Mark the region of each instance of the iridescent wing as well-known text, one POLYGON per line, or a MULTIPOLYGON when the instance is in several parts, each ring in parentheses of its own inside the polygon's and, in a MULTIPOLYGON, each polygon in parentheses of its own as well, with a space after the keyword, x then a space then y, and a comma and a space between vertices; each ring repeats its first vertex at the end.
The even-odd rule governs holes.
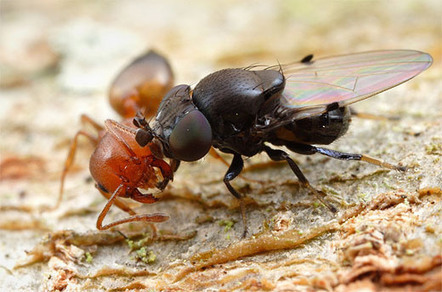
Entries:
POLYGON ((429 67, 433 61, 430 55, 422 52, 409 50, 387 50, 383 51, 373 51, 332 57, 298 63, 280 66, 286 78, 286 86, 280 100, 280 105, 288 110, 293 109, 293 120, 324 112, 329 104, 338 103, 342 107, 377 94, 402 83, 414 77, 429 67))

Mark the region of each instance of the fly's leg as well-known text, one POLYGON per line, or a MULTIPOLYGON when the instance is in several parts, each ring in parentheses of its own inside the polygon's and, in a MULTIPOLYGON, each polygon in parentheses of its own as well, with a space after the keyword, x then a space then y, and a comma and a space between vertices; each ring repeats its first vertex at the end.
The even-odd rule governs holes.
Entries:
POLYGON ((319 147, 314 147, 315 151, 316 152, 336 159, 345 160, 358 160, 368 162, 368 163, 383 167, 390 169, 401 171, 406 171, 407 167, 401 166, 393 165, 387 162, 371 157, 367 155, 361 154, 346 153, 319 147))
POLYGON ((329 149, 310 145, 300 144, 291 144, 287 146, 290 150, 302 154, 313 154, 317 153, 337 159, 344 160, 356 160, 368 162, 368 163, 383 167, 394 170, 402 171, 406 171, 408 169, 403 166, 393 165, 387 162, 362 154, 347 153, 329 149))
POLYGON ((170 218, 166 215, 158 213, 137 215, 132 216, 119 220, 113 222, 105 225, 103 225, 103 221, 112 205, 114 204, 116 200, 121 194, 124 190, 124 185, 120 184, 118 188, 114 192, 99 215, 96 224, 97 230, 105 230, 118 225, 125 223, 133 222, 137 221, 152 222, 164 222, 170 218))
MULTIPOLYGON (((229 167, 229 163, 218 153, 214 147, 211 147, 209 151, 209 155, 210 155, 214 158, 220 161, 224 164, 229 167)), ((243 176, 244 175, 239 175, 240 178, 246 181, 252 182, 255 183, 263 184, 263 182, 258 180, 248 178, 243 176)), ((247 168, 246 169, 247 171, 247 168)))
POLYGON ((295 162, 291 159, 287 153, 281 150, 273 149, 267 146, 265 146, 264 150, 272 160, 276 161, 280 161, 284 160, 287 162, 294 173, 298 178, 302 185, 310 190, 317 198, 319 200, 328 208, 333 212, 337 212, 336 206, 335 207, 323 199, 326 194, 321 191, 317 190, 311 186, 307 179, 302 172, 295 162))
POLYGON ((230 192, 231 194, 239 200, 240 204, 241 213, 244 227, 243 236, 244 238, 247 234, 247 222, 246 213, 243 195, 242 195, 231 186, 230 181, 232 180, 239 175, 242 170, 244 165, 243 160, 240 154, 235 153, 232 161, 224 177, 223 181, 230 192))
POLYGON ((361 112, 359 112, 353 108, 351 107, 349 107, 350 112, 351 116, 353 116, 364 119, 378 120, 383 121, 388 120, 390 121, 399 120, 399 117, 397 116, 386 116, 373 114, 361 112))

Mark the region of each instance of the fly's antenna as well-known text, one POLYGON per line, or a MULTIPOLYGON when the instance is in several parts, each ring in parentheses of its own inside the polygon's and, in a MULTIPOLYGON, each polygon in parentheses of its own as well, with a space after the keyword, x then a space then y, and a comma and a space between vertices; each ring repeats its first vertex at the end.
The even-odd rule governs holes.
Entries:
POLYGON ((152 118, 149 118, 149 122, 148 120, 147 122, 145 117, 141 112, 141 110, 138 110, 135 117, 133 119, 133 124, 138 128, 143 128, 147 130, 151 130, 151 128, 149 124, 151 120, 150 119, 152 118))

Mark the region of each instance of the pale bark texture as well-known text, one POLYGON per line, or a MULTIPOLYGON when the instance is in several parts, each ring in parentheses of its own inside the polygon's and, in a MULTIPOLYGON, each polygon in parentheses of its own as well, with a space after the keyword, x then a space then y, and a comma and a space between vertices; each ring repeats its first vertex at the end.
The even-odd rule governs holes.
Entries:
MULTIPOLYGON (((441 25, 442 5, 439 0, 411 1, 71 1, 46 0, 42 1, 1 1, 1 31, 0 54, 0 291, 222 291, 239 290, 310 291, 314 290, 363 291, 441 290, 442 94, 442 36, 441 25), (127 201, 139 214, 162 212, 170 215, 170 221, 155 225, 156 235, 151 225, 143 223, 126 224, 104 233, 95 229, 96 218, 107 201, 99 193, 90 177, 88 163, 93 147, 87 139, 80 138, 75 163, 66 178, 64 198, 57 209, 49 210, 57 201, 61 173, 71 140, 81 128, 80 115, 86 114, 102 125, 105 119, 120 119, 108 104, 108 86, 123 66, 142 52, 153 48, 168 58, 174 70, 177 84, 195 84, 207 74, 223 68, 286 63, 300 60, 311 52, 317 57, 380 49, 412 49, 427 52, 434 58, 433 66, 411 81, 355 105, 357 111, 399 118, 395 120, 353 119, 348 134, 327 147, 345 152, 362 153, 408 167, 407 172, 392 171, 362 162, 338 161, 318 155, 308 156, 291 154, 312 185, 328 194, 328 200, 340 210, 334 215, 305 190, 285 163, 272 163, 264 154, 245 160, 245 172, 231 184, 247 196, 246 205, 249 234, 241 239, 243 228, 238 201, 228 191, 222 181, 227 168, 221 161, 209 156, 195 163, 183 163, 158 203, 147 206, 127 201)), ((113 206, 106 220, 115 220, 127 215, 113 206)), ((230 163, 231 155, 222 156, 230 163)))

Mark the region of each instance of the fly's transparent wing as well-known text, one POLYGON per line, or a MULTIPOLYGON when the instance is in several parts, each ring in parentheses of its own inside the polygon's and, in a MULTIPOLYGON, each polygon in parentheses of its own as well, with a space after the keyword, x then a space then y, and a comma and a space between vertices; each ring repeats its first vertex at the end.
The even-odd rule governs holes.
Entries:
POLYGON ((298 63, 281 66, 286 79, 286 85, 280 101, 281 106, 296 110, 295 119, 323 112, 327 105, 336 102, 342 107, 369 97, 398 85, 414 77, 429 67, 433 61, 430 55, 422 52, 409 50, 387 50, 385 51, 372 51, 326 58, 304 63, 298 63))

